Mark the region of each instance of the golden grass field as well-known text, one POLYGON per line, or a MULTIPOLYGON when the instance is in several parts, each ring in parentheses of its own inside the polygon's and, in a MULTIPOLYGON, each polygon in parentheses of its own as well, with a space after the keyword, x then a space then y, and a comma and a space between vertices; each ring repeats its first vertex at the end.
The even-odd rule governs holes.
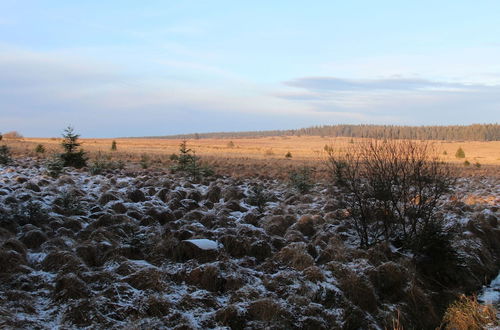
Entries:
MULTIPOLYGON (((188 140, 188 147, 196 151, 198 156, 222 170, 223 174, 239 175, 245 173, 264 174, 269 177, 278 176, 283 176, 293 168, 301 165, 314 163, 319 164, 326 158, 325 145, 341 150, 357 143, 362 143, 365 139, 355 138, 337 138, 310 136, 292 137, 285 137, 245 138, 229 139, 206 139, 188 140), (289 152, 293 155, 289 160, 284 157, 289 152)), ((152 164, 163 164, 168 165, 170 155, 178 152, 182 140, 165 139, 128 138, 122 139, 101 139, 84 138, 80 139, 83 149, 89 152, 91 159, 100 153, 117 160, 136 161, 140 159, 142 155, 147 155, 152 164), (117 141, 117 151, 111 151, 111 144, 113 140, 117 141)), ((483 173, 486 168, 490 174, 497 174, 500 168, 500 141, 431 141, 442 160, 462 166, 466 159, 471 165, 469 172, 474 171, 483 173), (460 146, 465 152, 465 159, 456 159, 455 154, 460 146), (474 164, 481 164, 481 172, 474 164)), ((41 144, 46 148, 46 155, 57 152, 61 152, 61 138, 25 138, 16 140, 5 140, 1 142, 9 145, 15 155, 37 155, 34 151, 36 145, 41 144)))

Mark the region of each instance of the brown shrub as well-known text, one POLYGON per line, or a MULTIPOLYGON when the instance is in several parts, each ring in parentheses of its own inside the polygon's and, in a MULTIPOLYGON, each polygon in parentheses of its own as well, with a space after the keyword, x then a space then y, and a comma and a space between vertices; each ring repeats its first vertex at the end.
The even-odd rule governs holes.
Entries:
POLYGON ((308 280, 315 283, 324 281, 325 279, 324 275, 322 271, 319 267, 313 265, 303 270, 303 272, 307 280, 308 280))
POLYGON ((216 312, 215 317, 216 321, 223 325, 228 326, 232 329, 237 330, 245 329, 246 322, 245 318, 246 310, 242 308, 235 305, 229 305, 220 309, 216 312))
POLYGON ((102 263, 102 256, 95 243, 93 244, 83 244, 76 247, 76 254, 90 267, 96 267, 101 265, 102 263))
POLYGON ((72 302, 64 311, 62 318, 63 323, 67 323, 75 325, 81 327, 95 326, 103 323, 105 320, 101 313, 98 313, 96 309, 97 305, 93 299, 83 299, 72 302))
POLYGON ((298 270, 303 270, 310 266, 314 265, 314 260, 307 252, 307 244, 300 242, 296 243, 292 243, 280 250, 280 252, 274 257, 279 261, 289 266, 298 270))
POLYGON ((405 268, 394 262, 386 262, 369 272, 369 276, 372 283, 375 287, 382 298, 391 300, 392 302, 399 300, 404 294, 404 289, 408 281, 408 277, 405 268))
POLYGON ((139 304, 139 309, 146 315, 152 317, 161 317, 169 314, 173 304, 162 295, 158 294, 147 295, 147 296, 143 298, 139 304))
POLYGON ((165 288, 165 284, 163 280, 163 275, 159 269, 153 268, 147 268, 138 271, 124 278, 123 280, 135 288, 141 290, 147 290, 160 291, 165 288))
POLYGON ((278 215, 277 215, 270 218, 264 220, 263 227, 269 235, 272 235, 283 236, 288 228, 289 227, 295 222, 295 218, 293 217, 289 217, 278 215))
POLYGON ((307 236, 311 236, 315 234, 314 223, 315 221, 311 215, 303 215, 297 222, 297 229, 303 234, 307 236))
POLYGON ((16 251, 12 250, 8 250, 4 248, 0 248, 0 273, 9 273, 19 271, 21 268, 21 266, 26 264, 26 260, 25 257, 16 251))
POLYGON ((76 272, 85 269, 81 259, 75 256, 71 253, 67 251, 52 251, 46 256, 42 262, 42 266, 43 270, 51 272, 76 272))
POLYGON ((282 306, 270 298, 264 298, 254 301, 248 306, 248 310, 249 314, 253 319, 261 321, 268 321, 266 322, 277 320, 281 317, 284 312, 282 306))
POLYGON ((26 255, 26 248, 24 244, 18 240, 14 238, 9 238, 7 241, 6 240, 2 246, 2 247, 8 250, 13 250, 25 257, 26 255))
POLYGON ((201 266, 196 268, 188 274, 187 278, 187 282, 190 284, 195 285, 203 289, 213 292, 219 292, 223 291, 226 280, 221 276, 219 269, 213 265, 207 265, 205 266, 201 266))
POLYGON ((240 258, 244 256, 248 253, 250 246, 247 239, 243 237, 238 237, 234 235, 226 235, 222 237, 221 236, 220 240, 224 247, 225 251, 227 251, 231 256, 236 258, 240 258))
POLYGON ((39 230, 30 230, 21 237, 20 239, 27 247, 31 249, 35 249, 45 242, 48 238, 46 234, 39 230))
POLYGON ((487 327, 491 327, 500 325, 497 319, 495 308, 489 305, 480 305, 475 297, 469 297, 462 295, 459 299, 450 305, 446 311, 443 320, 442 326, 446 329, 464 330, 475 329, 483 329, 487 327))
POLYGON ((404 313, 406 319, 417 328, 426 329, 434 329, 439 323, 439 318, 435 310, 433 303, 425 293, 416 283, 412 282, 406 292, 405 297, 406 303, 402 310, 404 313))
POLYGON ((88 297, 90 292, 87 287, 86 283, 82 280, 76 275, 72 273, 68 273, 57 277, 56 282, 53 293, 56 300, 60 300, 65 301, 71 299, 75 299, 84 298, 88 297))
POLYGON ((347 298, 360 308, 371 313, 375 312, 377 309, 377 299, 374 290, 369 281, 355 272, 351 270, 338 265, 338 268, 333 268, 332 270, 336 276, 341 289, 347 298))
POLYGON ((258 261, 262 261, 268 258, 272 255, 272 249, 271 245, 267 242, 262 240, 260 240, 251 244, 249 252, 249 255, 256 258, 258 261))

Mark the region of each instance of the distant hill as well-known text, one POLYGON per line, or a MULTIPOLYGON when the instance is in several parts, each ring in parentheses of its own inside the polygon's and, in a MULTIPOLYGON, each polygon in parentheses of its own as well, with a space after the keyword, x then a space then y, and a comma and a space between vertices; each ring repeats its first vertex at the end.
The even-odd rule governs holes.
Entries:
POLYGON ((458 125, 452 126, 406 126, 384 125, 331 125, 315 126, 301 129, 257 131, 230 132, 199 133, 176 135, 149 137, 147 138, 184 139, 215 138, 248 138, 278 136, 317 136, 340 137, 349 137, 386 139, 407 139, 430 140, 458 140, 481 141, 500 141, 500 124, 474 124, 472 125, 462 126, 458 125))

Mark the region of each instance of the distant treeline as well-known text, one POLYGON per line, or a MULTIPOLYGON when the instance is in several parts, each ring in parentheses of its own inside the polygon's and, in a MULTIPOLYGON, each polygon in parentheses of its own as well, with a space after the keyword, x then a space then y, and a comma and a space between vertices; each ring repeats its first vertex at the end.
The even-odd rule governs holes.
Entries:
POLYGON ((199 133, 154 137, 156 138, 179 139, 220 138, 245 138, 279 136, 314 136, 337 137, 369 138, 384 139, 405 139, 428 140, 461 140, 484 141, 500 141, 500 124, 475 124, 466 126, 405 126, 383 125, 331 125, 315 126, 301 129, 285 130, 254 131, 238 132, 199 133))

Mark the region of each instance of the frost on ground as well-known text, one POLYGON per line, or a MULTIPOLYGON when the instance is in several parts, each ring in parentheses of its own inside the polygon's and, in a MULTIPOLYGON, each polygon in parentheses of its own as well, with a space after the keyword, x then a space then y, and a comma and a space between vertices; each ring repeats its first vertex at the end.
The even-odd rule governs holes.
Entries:
POLYGON ((439 275, 448 282, 438 284, 415 269, 412 256, 391 245, 380 245, 367 250, 358 249, 348 210, 342 207, 337 189, 320 183, 309 194, 298 194, 285 183, 271 180, 243 180, 221 177, 194 184, 180 176, 160 171, 119 171, 93 176, 84 171, 70 171, 58 179, 49 178, 36 160, 24 159, 13 166, 0 168, 0 327, 45 329, 60 328, 148 328, 207 329, 213 328, 252 329, 270 328, 283 329, 382 329, 390 326, 395 317, 414 328, 432 328, 439 324, 444 308, 458 293, 478 291, 487 279, 495 278, 500 264, 500 231, 499 227, 500 183, 499 178, 480 178, 460 179, 456 191, 440 206, 440 213, 455 232, 454 245, 462 258, 461 271, 439 275), (249 204, 248 195, 257 184, 270 192, 269 201, 262 210, 249 204))

